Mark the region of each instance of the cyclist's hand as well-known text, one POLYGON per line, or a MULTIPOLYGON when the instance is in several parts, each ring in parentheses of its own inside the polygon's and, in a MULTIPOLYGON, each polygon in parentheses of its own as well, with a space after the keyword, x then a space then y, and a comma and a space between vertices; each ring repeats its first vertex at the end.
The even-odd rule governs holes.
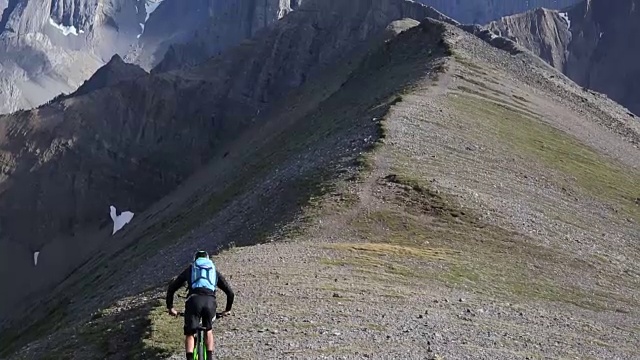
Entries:
POLYGON ((177 316, 178 314, 178 312, 174 309, 176 308, 172 308, 168 310, 168 313, 172 316, 177 316))

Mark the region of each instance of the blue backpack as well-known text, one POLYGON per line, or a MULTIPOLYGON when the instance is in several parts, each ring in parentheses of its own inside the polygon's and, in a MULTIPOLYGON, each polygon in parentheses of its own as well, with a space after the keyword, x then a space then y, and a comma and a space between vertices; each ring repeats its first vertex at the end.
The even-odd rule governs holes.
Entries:
POLYGON ((194 261, 192 265, 191 278, 191 289, 202 288, 207 288, 215 292, 217 282, 216 269, 214 263, 208 258, 204 257, 202 258, 198 258, 194 261))

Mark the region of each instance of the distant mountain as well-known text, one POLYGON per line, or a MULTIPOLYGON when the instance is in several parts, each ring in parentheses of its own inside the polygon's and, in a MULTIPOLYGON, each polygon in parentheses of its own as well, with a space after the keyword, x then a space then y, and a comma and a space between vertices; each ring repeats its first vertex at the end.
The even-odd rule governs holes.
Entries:
POLYGON ((562 9, 578 2, 580 0, 417 0, 420 2, 433 7, 447 15, 462 23, 468 24, 472 23, 479 24, 485 24, 490 21, 495 20, 503 16, 510 15, 541 7, 552 9, 562 9))
POLYGON ((220 51, 252 35, 260 28, 280 18, 297 6, 298 0, 270 0, 258 4, 249 0, 236 1, 231 8, 228 1, 214 0, 106 0, 102 1, 90 0, 0 0, 0 114, 37 106, 59 94, 73 92, 101 66, 105 64, 115 54, 148 70, 160 62, 171 44, 187 42, 205 31, 222 34, 219 38, 210 39, 210 47, 220 51))
POLYGON ((579 3, 563 12, 540 9, 502 18, 489 24, 488 28, 496 34, 508 37, 529 49, 582 86, 606 94, 611 98, 632 110, 635 114, 640 114, 640 64, 637 60, 640 55, 640 3, 634 0, 587 0, 579 3))

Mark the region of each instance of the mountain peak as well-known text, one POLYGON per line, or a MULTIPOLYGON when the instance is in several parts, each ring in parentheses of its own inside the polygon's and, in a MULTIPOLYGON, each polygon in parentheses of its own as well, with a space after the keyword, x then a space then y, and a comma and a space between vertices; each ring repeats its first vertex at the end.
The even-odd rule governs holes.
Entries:
POLYGON ((76 96, 83 95, 101 88, 111 86, 123 81, 147 75, 147 72, 137 65, 126 63, 119 54, 114 54, 109 61, 109 62, 99 69, 96 72, 90 79, 84 82, 82 86, 73 94, 76 96))

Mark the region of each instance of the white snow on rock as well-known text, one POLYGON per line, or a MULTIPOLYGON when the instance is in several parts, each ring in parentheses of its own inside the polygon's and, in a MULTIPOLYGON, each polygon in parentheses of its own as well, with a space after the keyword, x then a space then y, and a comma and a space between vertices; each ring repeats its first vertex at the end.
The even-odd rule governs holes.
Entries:
POLYGON ((127 211, 123 212, 118 216, 115 206, 110 206, 110 216, 114 223, 112 235, 123 228, 127 224, 130 222, 134 215, 134 213, 127 211))
MULTIPOLYGON (((150 16, 158 7, 164 0, 145 0, 145 9, 146 15, 145 19, 143 23, 140 23, 141 28, 141 32, 137 35, 137 38, 141 38, 139 37, 144 33, 145 25, 148 20, 150 16)), ((140 12, 139 11, 138 7, 136 5, 136 13, 140 12)))
POLYGON ((63 34, 64 36, 68 36, 70 34, 77 36, 80 34, 84 33, 83 29, 78 31, 74 26, 66 26, 59 24, 58 24, 51 18, 49 18, 49 24, 60 30, 63 34))
POLYGON ((559 16, 563 18, 566 21, 568 29, 572 28, 571 27, 571 22, 569 18, 568 13, 564 12, 560 13, 559 12, 559 16))
POLYGON ((146 13, 145 24, 149 17, 158 7, 163 1, 164 0, 145 0, 145 5, 146 13))
POLYGON ((37 251, 33 253, 34 266, 38 266, 37 265, 39 254, 41 252, 37 251))

